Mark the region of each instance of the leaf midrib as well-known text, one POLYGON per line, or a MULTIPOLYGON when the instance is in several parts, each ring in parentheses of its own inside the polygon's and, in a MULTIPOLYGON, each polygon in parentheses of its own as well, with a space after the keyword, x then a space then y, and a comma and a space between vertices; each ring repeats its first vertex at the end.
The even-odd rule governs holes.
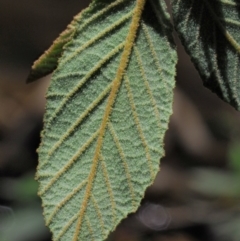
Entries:
POLYGON ((88 183, 86 187, 86 191, 83 200, 79 213, 76 229, 74 234, 73 241, 77 241, 82 224, 83 219, 91 193, 92 188, 93 184, 96 174, 102 146, 105 133, 109 118, 112 111, 112 107, 114 103, 122 81, 124 73, 127 67, 129 62, 129 58, 131 53, 139 26, 141 18, 142 13, 145 5, 146 0, 136 0, 136 6, 134 9, 132 20, 126 40, 122 55, 120 61, 115 79, 114 79, 112 87, 107 103, 102 121, 100 128, 99 135, 97 140, 97 144, 91 168, 88 179, 88 183))

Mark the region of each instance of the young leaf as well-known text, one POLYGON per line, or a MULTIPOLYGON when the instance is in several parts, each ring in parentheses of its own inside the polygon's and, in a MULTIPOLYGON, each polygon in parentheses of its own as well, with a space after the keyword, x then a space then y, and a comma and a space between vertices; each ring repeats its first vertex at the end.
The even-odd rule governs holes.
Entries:
POLYGON ((27 79, 27 83, 33 82, 34 81, 51 73, 56 69, 58 64, 58 60, 61 56, 64 49, 64 47, 72 38, 74 36, 75 28, 81 16, 80 12, 67 27, 53 43, 48 50, 43 53, 39 58, 39 59, 35 61, 32 67, 29 75, 27 79))
POLYGON ((76 26, 75 35, 64 51, 57 68, 53 75, 51 84, 47 94, 47 106, 42 143, 39 149, 39 163, 37 177, 40 183, 39 193, 43 201, 45 219, 53 234, 53 240, 88 240, 104 240, 117 224, 131 212, 136 211, 147 187, 152 183, 159 169, 159 159, 164 155, 163 146, 163 140, 172 110, 173 94, 176 59, 176 53, 171 34, 171 26, 164 1, 150 0, 94 0, 88 9, 83 12, 81 20, 76 26))
POLYGON ((205 85, 220 96, 224 100, 232 105, 238 110, 240 110, 240 2, 236 0, 172 0, 173 14, 175 27, 187 51, 190 55, 203 80, 205 85))

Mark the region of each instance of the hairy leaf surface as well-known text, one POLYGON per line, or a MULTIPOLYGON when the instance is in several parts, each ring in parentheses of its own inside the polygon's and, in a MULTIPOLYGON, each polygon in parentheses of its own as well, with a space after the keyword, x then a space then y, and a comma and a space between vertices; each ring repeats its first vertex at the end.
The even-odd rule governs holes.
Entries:
POLYGON ((39 193, 42 198, 46 223, 50 228, 53 234, 53 240, 75 241, 104 240, 117 224, 131 212, 136 211, 147 187, 152 183, 159 169, 159 160, 164 155, 163 146, 163 140, 172 110, 173 93, 176 61, 176 54, 171 34, 171 28, 164 1, 150 0, 116 0, 94 0, 88 9, 82 12, 82 16, 76 26, 75 35, 65 49, 54 74, 47 95, 47 104, 44 130, 42 136, 42 143, 39 149, 39 163, 37 177, 40 183, 39 193))
POLYGON ((236 109, 240 110, 240 4, 239 0, 172 0, 173 11, 173 15, 175 27, 178 32, 183 44, 190 55, 203 80, 205 85, 220 96, 224 100, 234 106, 236 109))

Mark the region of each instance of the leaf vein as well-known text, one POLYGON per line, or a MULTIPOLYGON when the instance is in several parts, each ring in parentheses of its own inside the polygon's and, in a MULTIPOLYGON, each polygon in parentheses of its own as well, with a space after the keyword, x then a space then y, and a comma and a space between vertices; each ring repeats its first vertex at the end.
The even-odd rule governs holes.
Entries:
POLYGON ((87 215, 85 215, 85 218, 89 232, 92 238, 91 240, 94 241, 95 240, 94 235, 93 229, 91 225, 91 223, 87 215))
POLYGON ((72 59, 77 56, 87 48, 94 44, 95 43, 100 39, 102 38, 115 29, 119 26, 121 25, 128 20, 132 16, 132 12, 130 12, 124 16, 119 20, 110 26, 103 30, 96 36, 92 38, 87 42, 77 49, 75 50, 73 54, 69 55, 68 59, 67 57, 61 64, 61 69, 63 67, 62 65, 66 64, 68 62, 72 59))
POLYGON ((57 241, 61 239, 61 238, 71 226, 74 222, 75 221, 76 221, 78 217, 78 213, 72 217, 68 222, 62 229, 59 233, 55 240, 53 241, 57 241))
POLYGON ((216 75, 216 78, 219 83, 219 87, 221 88, 222 95, 226 97, 225 98, 229 101, 229 97, 226 91, 223 90, 222 86, 224 86, 223 83, 223 81, 220 71, 218 64, 217 53, 217 46, 216 31, 216 27, 217 26, 213 25, 213 29, 214 43, 214 48, 213 59, 214 71, 216 75))
POLYGON ((233 2, 226 0, 218 0, 219 2, 225 4, 225 5, 234 6, 239 6, 240 4, 240 3, 233 2))
POLYGON ((219 20, 227 24, 240 27, 240 22, 235 20, 233 20, 229 18, 219 18, 219 20))
POLYGON ((113 222, 115 225, 116 221, 116 204, 115 202, 113 193, 111 185, 109 176, 106 165, 104 158, 101 154, 100 156, 101 164, 102 169, 106 184, 108 193, 110 198, 111 203, 112 213, 113 222))
POLYGON ((93 142, 96 138, 99 133, 99 130, 97 130, 88 140, 75 154, 67 163, 63 168, 59 170, 51 180, 38 194, 42 196, 46 191, 48 191, 53 184, 70 168, 77 160, 83 153, 93 142))
POLYGON ((75 122, 71 127, 67 129, 65 133, 53 146, 49 151, 48 154, 48 158, 50 158, 53 154, 61 145, 75 130, 82 122, 99 104, 107 95, 111 89, 112 85, 112 83, 108 85, 101 93, 88 107, 82 114, 75 122))
POLYGON ((108 125, 110 132, 113 138, 115 144, 119 153, 120 157, 121 158, 124 169, 126 175, 128 186, 130 192, 132 203, 133 208, 135 208, 137 206, 135 202, 135 196, 134 189, 132 185, 132 179, 127 162, 123 149, 116 133, 111 123, 109 121, 108 125))
POLYGON ((145 24, 143 22, 141 25, 144 33, 150 50, 154 60, 156 66, 159 74, 164 82, 163 81, 163 85, 165 88, 166 90, 166 84, 167 82, 165 78, 163 78, 162 69, 158 59, 156 51, 153 44, 151 40, 151 37, 145 24))
POLYGON ((46 225, 48 226, 52 221, 54 217, 59 211, 62 207, 66 205, 66 203, 72 199, 73 197, 74 196, 86 185, 87 181, 88 180, 84 180, 84 181, 79 184, 81 185, 79 185, 74 189, 73 189, 71 193, 66 196, 61 202, 56 205, 55 204, 55 208, 49 217, 46 221, 46 225))
POLYGON ((60 111, 62 111, 62 110, 66 104, 75 93, 80 90, 83 85, 90 79, 92 75, 98 71, 105 63, 117 54, 120 50, 124 48, 124 46, 125 42, 123 42, 102 58, 89 72, 85 77, 81 79, 81 80, 66 96, 60 104, 59 106, 49 119, 49 120, 46 124, 46 125, 45 129, 49 128, 54 119, 56 118, 60 111))
MULTIPOLYGON (((160 114, 157 106, 156 101, 153 95, 151 88, 147 79, 147 77, 143 66, 143 62, 137 47, 135 45, 134 49, 134 53, 136 57, 138 65, 140 69, 140 72, 149 96, 150 97, 151 103, 153 107, 154 113, 157 120, 158 131, 159 129, 160 131, 162 127, 161 123, 160 114)), ((162 141, 160 133, 159 134, 159 140, 161 144, 162 142, 162 141)))
POLYGON ((209 11, 216 23, 219 28, 224 36, 225 36, 228 41, 236 51, 240 54, 240 46, 236 40, 234 38, 226 29, 222 24, 218 17, 216 15, 214 11, 208 1, 209 0, 203 0, 209 11))
POLYGON ((127 2, 127 0, 118 0, 108 5, 95 14, 94 14, 84 23, 83 24, 80 28, 79 31, 83 31, 84 28, 88 27, 89 23, 90 24, 97 19, 102 16, 113 8, 116 7, 121 4, 125 2, 127 2))
POLYGON ((174 59, 173 55, 173 51, 172 53, 170 43, 168 40, 166 36, 168 36, 169 35, 166 30, 167 27, 169 29, 170 26, 166 26, 163 21, 162 18, 163 13, 159 11, 159 10, 156 6, 154 1, 152 0, 150 0, 150 3, 152 7, 154 12, 160 26, 161 24, 162 28, 161 30, 165 33, 163 34, 167 35, 164 37, 166 40, 167 46, 168 44, 169 51, 174 59))
POLYGON ((200 13, 200 17, 199 17, 197 30, 196 32, 196 36, 194 40, 189 44, 189 48, 191 48, 191 46, 196 45, 197 51, 196 49, 197 53, 197 58, 199 57, 200 53, 200 42, 199 40, 200 36, 201 24, 203 17, 203 15, 204 5, 201 5, 200 13))
POLYGON ((102 232, 102 236, 104 237, 105 233, 105 228, 104 230, 105 225, 103 219, 101 211, 97 202, 93 195, 91 194, 90 200, 91 198, 94 207, 96 211, 100 224, 102 232))
POLYGON ((146 157, 148 162, 148 166, 150 173, 152 181, 154 180, 155 176, 153 170, 152 162, 151 157, 149 150, 148 144, 143 132, 139 118, 134 101, 134 99, 131 88, 128 76, 126 74, 125 76, 125 84, 127 91, 130 104, 133 116, 137 129, 139 136, 141 140, 146 153, 146 157))
POLYGON ((186 32, 187 30, 187 26, 192 12, 193 6, 195 2, 195 0, 192 0, 191 5, 188 12, 187 13, 184 20, 183 25, 184 26, 183 28, 186 32))

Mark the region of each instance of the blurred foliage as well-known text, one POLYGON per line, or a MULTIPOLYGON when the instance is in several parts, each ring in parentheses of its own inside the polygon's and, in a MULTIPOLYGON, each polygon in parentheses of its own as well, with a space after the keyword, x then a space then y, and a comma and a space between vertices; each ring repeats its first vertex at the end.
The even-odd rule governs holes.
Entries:
POLYGON ((1 196, 8 199, 9 200, 17 200, 20 202, 28 202, 29 200, 36 199, 37 189, 38 185, 36 181, 34 181, 33 176, 35 175, 31 174, 27 174, 27 175, 17 179, 6 178, 1 180, 0 187, 1 192, 1 196))
POLYGON ((0 229, 0 241, 27 241, 34 240, 38 241, 45 240, 49 237, 49 232, 45 226, 42 215, 42 211, 40 205, 40 201, 37 196, 37 182, 33 179, 34 175, 32 174, 27 174, 20 178, 12 179, 14 178, 2 178, 0 181, 0 197, 6 201, 11 202, 11 207, 0 207, 0 214, 1 210, 8 209, 12 211, 7 214, 0 216, 0 225, 4 226, 0 229))
MULTIPOLYGON (((240 140, 238 141, 236 141, 231 144, 229 150, 230 168, 231 166, 232 170, 236 172, 236 175, 238 175, 240 179, 240 140)), ((240 181, 239 183, 239 189, 240 187, 240 181)))

